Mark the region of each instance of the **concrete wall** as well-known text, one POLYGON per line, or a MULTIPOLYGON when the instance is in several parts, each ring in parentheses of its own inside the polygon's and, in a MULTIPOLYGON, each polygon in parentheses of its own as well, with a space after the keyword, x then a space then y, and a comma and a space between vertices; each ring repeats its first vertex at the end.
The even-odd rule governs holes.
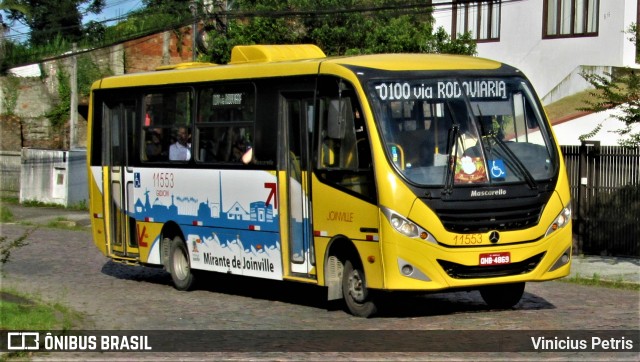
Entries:
POLYGON ((20 202, 35 201, 58 204, 64 206, 70 206, 82 203, 87 203, 88 197, 86 154, 86 150, 78 150, 66 151, 23 148, 21 158, 20 202))

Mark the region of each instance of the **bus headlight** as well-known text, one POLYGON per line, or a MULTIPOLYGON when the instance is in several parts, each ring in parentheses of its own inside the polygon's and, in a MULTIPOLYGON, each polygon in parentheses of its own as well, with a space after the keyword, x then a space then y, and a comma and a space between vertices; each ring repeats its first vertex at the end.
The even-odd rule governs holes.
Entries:
POLYGON ((408 237, 422 239, 420 240, 428 241, 433 243, 437 243, 434 237, 428 232, 413 222, 402 216, 398 213, 392 210, 383 207, 382 210, 384 214, 391 224, 395 230, 404 235, 408 237))
POLYGON ((409 237, 418 237, 418 226, 415 224, 403 218, 396 214, 392 214, 390 220, 391 224, 396 230, 405 235, 409 237))
POLYGON ((564 227, 568 224, 571 219, 572 212, 570 203, 565 206, 565 207, 560 213, 549 227, 546 232, 545 237, 549 235, 555 231, 564 227))

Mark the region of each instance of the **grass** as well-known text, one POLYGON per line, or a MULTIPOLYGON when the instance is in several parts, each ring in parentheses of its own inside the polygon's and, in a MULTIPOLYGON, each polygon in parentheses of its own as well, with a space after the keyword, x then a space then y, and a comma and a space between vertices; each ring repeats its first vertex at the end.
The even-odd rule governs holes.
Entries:
POLYGON ((0 295, 0 313, 4 316, 0 324, 1 329, 16 330, 48 330, 61 329, 60 326, 66 323, 58 319, 64 309, 59 305, 51 305, 35 303, 29 299, 21 297, 2 291, 0 295))
POLYGON ((13 221, 14 216, 12 212, 7 208, 0 204, 0 222, 2 222, 4 223, 13 221))
POLYGON ((0 206, 3 204, 11 204, 15 205, 20 204, 25 207, 44 207, 66 209, 70 210, 83 211, 88 211, 88 206, 86 201, 81 201, 73 205, 65 206, 59 204, 43 202, 35 200, 26 200, 21 203, 19 199, 15 197, 10 197, 4 196, 0 198, 0 206))
POLYGON ((47 223, 46 227, 53 228, 63 229, 68 230, 86 230, 86 228, 85 227, 77 226, 76 222, 75 221, 69 220, 63 217, 57 217, 57 218, 47 223))
POLYGON ((592 97, 590 94, 594 91, 592 90, 587 90, 561 99, 544 107, 547 114, 551 122, 573 114, 580 113, 579 108, 587 106, 586 101, 592 97))
MULTIPOLYGON (((89 211, 86 202, 82 202, 66 207, 58 204, 48 203, 32 200, 21 203, 18 198, 12 197, 0 197, 0 223, 16 222, 16 219, 9 208, 4 205, 20 205, 26 207, 41 207, 61 209, 80 211, 89 211)), ((78 226, 75 221, 62 217, 58 217, 41 226, 49 228, 55 228, 67 230, 86 230, 86 227, 78 226)), ((23 220, 22 221, 18 221, 21 225, 36 226, 31 222, 23 220)))
POLYGON ((49 203, 33 200, 27 200, 22 203, 23 206, 28 207, 42 207, 59 208, 71 210, 84 211, 88 210, 88 207, 85 201, 76 204, 67 206, 66 207, 58 204, 53 203, 49 203))
MULTIPOLYGON (((41 331, 63 332, 82 326, 84 322, 84 318, 81 314, 66 307, 58 303, 46 303, 32 296, 27 296, 14 290, 0 287, 0 330, 41 331)), ((0 361, 28 359, 33 356, 32 352, 17 351, 0 356, 0 361)))
POLYGON ((590 277, 581 276, 579 273, 571 277, 560 279, 560 282, 572 283, 582 285, 594 286, 628 290, 640 291, 640 285, 623 281, 621 278, 616 280, 603 280, 596 272, 590 277))

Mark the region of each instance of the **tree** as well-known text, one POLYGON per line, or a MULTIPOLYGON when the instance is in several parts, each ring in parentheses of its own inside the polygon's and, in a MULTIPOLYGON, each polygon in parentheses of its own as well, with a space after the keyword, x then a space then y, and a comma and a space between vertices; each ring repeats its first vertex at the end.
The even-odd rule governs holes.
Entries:
MULTIPOLYGON (((468 34, 452 41, 443 29, 439 29, 434 33, 430 1, 421 1, 408 5, 403 1, 385 0, 235 0, 232 8, 224 12, 226 18, 223 32, 212 32, 209 36, 210 60, 217 63, 225 63, 229 61, 231 47, 240 44, 277 44, 312 43, 321 47, 327 55, 364 54, 387 52, 413 52, 430 53, 451 52, 462 54, 475 54, 476 48, 475 43, 468 34)), ((219 23, 221 17, 214 14, 209 19, 219 23)))
MULTIPOLYGON (((9 25, 4 23, 2 14, 0 14, 0 64, 4 64, 5 52, 5 46, 6 42, 5 35, 10 31, 9 25)), ((13 11, 17 13, 22 13, 26 17, 28 17, 28 10, 24 7, 17 4, 14 4, 9 1, 4 1, 0 1, 0 11, 9 12, 13 11)))
POLYGON ((45 45, 58 36, 65 40, 73 42, 81 39, 83 33, 82 24, 82 15, 79 10, 80 6, 87 4, 86 13, 97 13, 101 12, 105 4, 105 0, 57 0, 54 5, 50 0, 5 0, 6 5, 20 6, 26 9, 30 16, 26 16, 25 13, 14 10, 9 10, 9 19, 21 21, 31 29, 30 38, 29 40, 32 46, 45 45))
MULTIPOLYGON (((586 105, 581 110, 596 112, 617 108, 621 111, 611 117, 619 120, 624 123, 624 127, 614 131, 622 136, 627 136, 627 139, 620 139, 618 144, 628 147, 636 147, 640 146, 640 76, 635 69, 626 67, 603 75, 597 74, 589 74, 583 73, 582 77, 590 83, 596 89, 591 92, 591 99, 587 100, 586 105)), ((595 136, 601 129, 604 123, 601 123, 592 131, 579 137, 581 141, 595 136)), ((627 32, 632 35, 629 40, 636 43, 637 38, 636 34, 637 28, 633 23, 627 32)))

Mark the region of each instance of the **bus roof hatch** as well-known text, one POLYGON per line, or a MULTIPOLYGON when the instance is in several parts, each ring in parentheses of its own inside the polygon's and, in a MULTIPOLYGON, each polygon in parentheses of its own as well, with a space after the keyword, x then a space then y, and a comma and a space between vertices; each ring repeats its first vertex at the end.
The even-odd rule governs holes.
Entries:
POLYGON ((294 60, 325 58, 326 56, 320 48, 312 44, 300 44, 296 45, 259 45, 235 46, 232 50, 230 64, 248 63, 271 62, 294 60))

